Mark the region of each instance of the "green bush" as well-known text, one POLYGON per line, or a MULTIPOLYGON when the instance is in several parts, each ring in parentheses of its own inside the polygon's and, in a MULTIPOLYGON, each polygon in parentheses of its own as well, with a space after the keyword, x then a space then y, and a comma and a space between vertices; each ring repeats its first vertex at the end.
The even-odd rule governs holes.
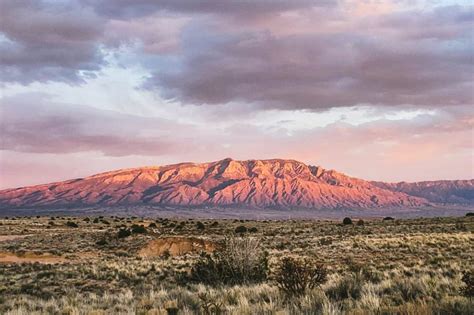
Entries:
POLYGON ((67 221, 66 224, 66 226, 74 228, 78 228, 78 224, 72 221, 67 221))
POLYGON ((275 272, 274 279, 276 281, 278 288, 288 296, 302 296, 308 289, 312 289, 321 285, 327 281, 327 269, 321 264, 317 264, 308 259, 301 260, 290 257, 284 257, 281 261, 275 272))
POLYGON ((120 238, 125 238, 131 235, 131 231, 127 229, 121 228, 118 232, 117 237, 120 238))
POLYGON ((470 298, 474 297, 474 273, 471 269, 471 271, 467 271, 463 272, 462 281, 463 281, 465 285, 461 287, 461 294, 466 297, 470 298))
POLYGON ((242 226, 237 226, 235 230, 235 233, 242 234, 247 232, 247 228, 246 227, 241 225, 242 226))
POLYGON ((133 224, 131 227, 131 232, 135 234, 143 234, 147 232, 146 228, 142 225, 133 224))
POLYGON ((196 228, 199 230, 203 230, 205 229, 205 225, 201 222, 199 220, 196 224, 196 228))
POLYGON ((353 223, 351 219, 352 218, 346 217, 344 218, 342 223, 345 225, 352 225, 353 223))

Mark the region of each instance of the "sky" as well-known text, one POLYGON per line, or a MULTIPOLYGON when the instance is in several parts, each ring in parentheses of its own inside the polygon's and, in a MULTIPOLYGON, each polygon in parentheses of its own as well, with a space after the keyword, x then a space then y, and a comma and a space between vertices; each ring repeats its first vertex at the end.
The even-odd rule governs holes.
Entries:
POLYGON ((390 182, 474 178, 474 8, 471 1, 373 0, 364 1, 352 0, 243 0, 237 1, 205 0, 0 0, 0 188, 10 188, 81 177, 114 169, 185 162, 207 162, 225 158, 244 159, 288 158, 366 179, 390 182))

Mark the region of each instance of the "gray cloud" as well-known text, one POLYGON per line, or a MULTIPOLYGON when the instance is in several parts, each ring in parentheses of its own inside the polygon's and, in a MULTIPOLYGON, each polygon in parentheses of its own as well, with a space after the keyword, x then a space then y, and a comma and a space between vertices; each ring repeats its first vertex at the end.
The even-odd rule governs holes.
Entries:
POLYGON ((237 16, 241 18, 253 17, 291 10, 314 7, 315 6, 330 6, 335 5, 338 1, 330 0, 315 1, 309 0, 296 0, 292 1, 282 0, 275 0, 271 1, 265 0, 242 0, 234 1, 202 0, 198 1, 192 0, 183 0, 179 1, 171 0, 162 0, 158 1, 154 0, 82 0, 82 2, 93 6, 98 13, 106 16, 118 18, 134 18, 149 15, 157 11, 161 11, 174 13, 195 14, 211 14, 231 16, 237 16))
POLYGON ((164 98, 176 100, 184 104, 223 104, 231 102, 244 102, 260 108, 317 110, 363 104, 379 105, 446 106, 473 104, 473 8, 460 6, 447 6, 425 11, 394 10, 361 18, 349 12, 344 1, 227 1, 77 0, 62 2, 23 0, 6 0, 1 3, 0 27, 6 39, 0 41, 1 81, 27 84, 33 82, 61 81, 73 84, 82 82, 86 77, 94 77, 105 63, 103 55, 123 45, 140 44, 129 62, 139 62, 151 72, 151 78, 144 84, 145 88, 159 91, 164 98))
POLYGON ((267 108, 303 109, 320 109, 361 104, 392 105, 439 106, 473 104, 473 79, 474 65, 472 58, 474 50, 471 30, 473 26, 472 8, 446 7, 443 11, 437 10, 424 14, 417 20, 417 11, 379 17, 369 23, 373 29, 347 30, 334 33, 314 32, 282 36, 259 30, 225 35, 206 28, 183 37, 185 41, 179 70, 159 69, 147 83, 146 88, 158 88, 166 98, 180 100, 185 103, 202 104, 220 104, 235 101, 257 103, 267 108), (197 49, 192 49, 193 43, 200 43, 197 49), (424 23, 430 27, 423 30, 424 23), (447 26, 447 30, 438 26, 447 26))
POLYGON ((36 81, 46 82, 51 81, 61 81, 71 83, 81 83, 85 77, 90 77, 105 64, 103 56, 99 48, 105 22, 94 13, 92 9, 79 6, 72 1, 63 4, 43 1, 25 0, 5 0, 0 3, 0 30, 5 38, 0 41, 0 79, 5 82, 16 82, 27 84, 36 81))

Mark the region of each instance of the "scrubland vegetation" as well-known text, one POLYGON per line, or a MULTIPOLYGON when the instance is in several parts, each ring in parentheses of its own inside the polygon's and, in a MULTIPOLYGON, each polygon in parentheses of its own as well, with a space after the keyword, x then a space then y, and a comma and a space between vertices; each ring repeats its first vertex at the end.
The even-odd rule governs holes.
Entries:
POLYGON ((333 221, 299 220, 275 221, 156 219, 105 217, 56 217, 0 218, 0 314, 330 314, 472 314, 474 309, 473 287, 474 235, 474 217, 399 220, 395 219, 357 219, 333 221))

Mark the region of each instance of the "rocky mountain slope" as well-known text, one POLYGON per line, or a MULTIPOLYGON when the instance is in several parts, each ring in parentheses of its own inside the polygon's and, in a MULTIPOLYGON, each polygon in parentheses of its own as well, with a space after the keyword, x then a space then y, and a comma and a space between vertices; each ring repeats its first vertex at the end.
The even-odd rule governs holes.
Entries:
POLYGON ((463 204, 474 205, 474 180, 442 180, 438 181, 427 181, 411 183, 404 182, 394 183, 372 182, 375 185, 381 188, 390 190, 396 192, 402 192, 414 196, 424 198, 431 202, 446 204, 463 204))
POLYGON ((291 160, 259 160, 237 161, 230 159, 225 159, 220 161, 200 164, 188 163, 156 167, 146 167, 114 171, 83 178, 48 184, 0 191, 0 208, 25 207, 65 207, 100 205, 106 206, 123 205, 192 206, 228 206, 266 208, 313 208, 318 209, 402 207, 416 207, 428 204, 425 199, 408 195, 404 193, 379 187, 370 182, 355 178, 333 171, 291 160))

